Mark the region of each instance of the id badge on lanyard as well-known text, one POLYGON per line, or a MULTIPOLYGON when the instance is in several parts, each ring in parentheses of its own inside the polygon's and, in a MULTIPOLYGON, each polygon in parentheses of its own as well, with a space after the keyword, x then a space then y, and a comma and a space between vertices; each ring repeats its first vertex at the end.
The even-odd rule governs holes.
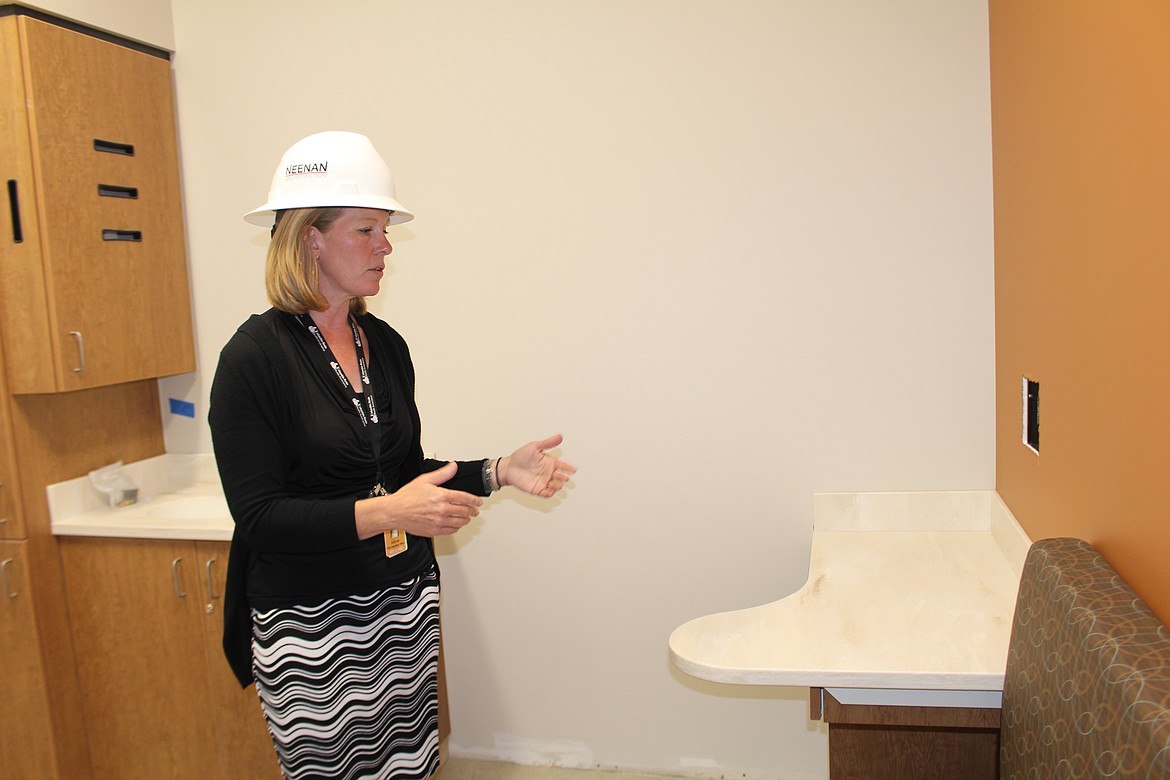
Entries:
MULTIPOLYGON (((396 529, 383 533, 384 539, 385 554, 388 558, 393 557, 407 550, 408 546, 408 538, 406 533, 396 529)), ((370 490, 369 497, 383 496, 388 494, 380 481, 370 490)))
MULTIPOLYGON (((353 335, 358 366, 363 386, 362 392, 358 393, 345 375, 319 329, 307 313, 296 317, 316 339, 324 358, 345 389, 352 393, 352 401, 364 428, 369 431, 376 469, 376 480, 368 495, 372 497, 389 495, 382 483, 380 460, 381 441, 378 416, 375 399, 370 387, 369 377, 364 357, 360 332, 353 318, 349 319, 353 335)), ((408 535, 403 531, 396 529, 384 532, 385 555, 390 558, 408 550, 408 535)))

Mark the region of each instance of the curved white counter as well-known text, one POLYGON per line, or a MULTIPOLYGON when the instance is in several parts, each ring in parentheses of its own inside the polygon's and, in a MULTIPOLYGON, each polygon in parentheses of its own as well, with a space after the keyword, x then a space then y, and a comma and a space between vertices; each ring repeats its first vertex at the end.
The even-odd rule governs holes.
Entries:
POLYGON ((123 470, 139 488, 139 503, 112 509, 91 485, 88 476, 48 486, 46 492, 50 511, 52 534, 59 536, 78 536, 207 541, 230 541, 234 525, 226 505, 213 456, 208 454, 164 455, 124 465, 123 470))
POLYGON ((672 661, 679 669, 695 677, 725 683, 843 689, 865 689, 878 695, 852 694, 855 702, 931 704, 928 693, 916 697, 913 692, 974 692, 966 697, 949 695, 937 700, 939 705, 998 706, 1019 577, 1029 541, 994 491, 923 493, 817 494, 814 498, 814 529, 808 582, 794 594, 766 605, 696 618, 677 628, 668 639, 672 661))

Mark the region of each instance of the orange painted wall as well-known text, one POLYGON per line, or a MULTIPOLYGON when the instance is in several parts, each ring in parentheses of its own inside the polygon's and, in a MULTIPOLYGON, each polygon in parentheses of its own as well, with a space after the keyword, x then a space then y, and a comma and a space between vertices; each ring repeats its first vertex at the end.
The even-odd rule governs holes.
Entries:
POLYGON ((989 0, 995 210, 997 490, 1030 537, 1075 536, 1092 542, 1164 621, 1170 622, 1170 3, 1159 0, 1051 0, 989 0), (1022 444, 1021 376, 1040 381, 1040 455, 1035 455, 1022 444))

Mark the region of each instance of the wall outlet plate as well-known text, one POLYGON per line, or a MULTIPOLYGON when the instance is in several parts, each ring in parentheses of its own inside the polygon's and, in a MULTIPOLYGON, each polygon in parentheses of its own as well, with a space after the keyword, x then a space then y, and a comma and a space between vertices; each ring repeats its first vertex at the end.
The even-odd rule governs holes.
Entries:
POLYGON ((1023 411, 1022 440, 1024 444, 1036 454, 1040 455, 1039 401, 1040 386, 1038 381, 1032 380, 1025 376, 1022 380, 1022 405, 1023 411))

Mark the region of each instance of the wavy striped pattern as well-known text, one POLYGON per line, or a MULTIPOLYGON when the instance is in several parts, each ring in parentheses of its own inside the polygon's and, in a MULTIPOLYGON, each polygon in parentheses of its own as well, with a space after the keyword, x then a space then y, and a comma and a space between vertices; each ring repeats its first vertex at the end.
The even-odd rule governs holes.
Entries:
POLYGON ((253 664, 258 693, 283 772, 289 780, 423 780, 438 770, 437 662, 439 647, 439 590, 436 570, 368 596, 331 600, 319 605, 253 612, 253 664))

